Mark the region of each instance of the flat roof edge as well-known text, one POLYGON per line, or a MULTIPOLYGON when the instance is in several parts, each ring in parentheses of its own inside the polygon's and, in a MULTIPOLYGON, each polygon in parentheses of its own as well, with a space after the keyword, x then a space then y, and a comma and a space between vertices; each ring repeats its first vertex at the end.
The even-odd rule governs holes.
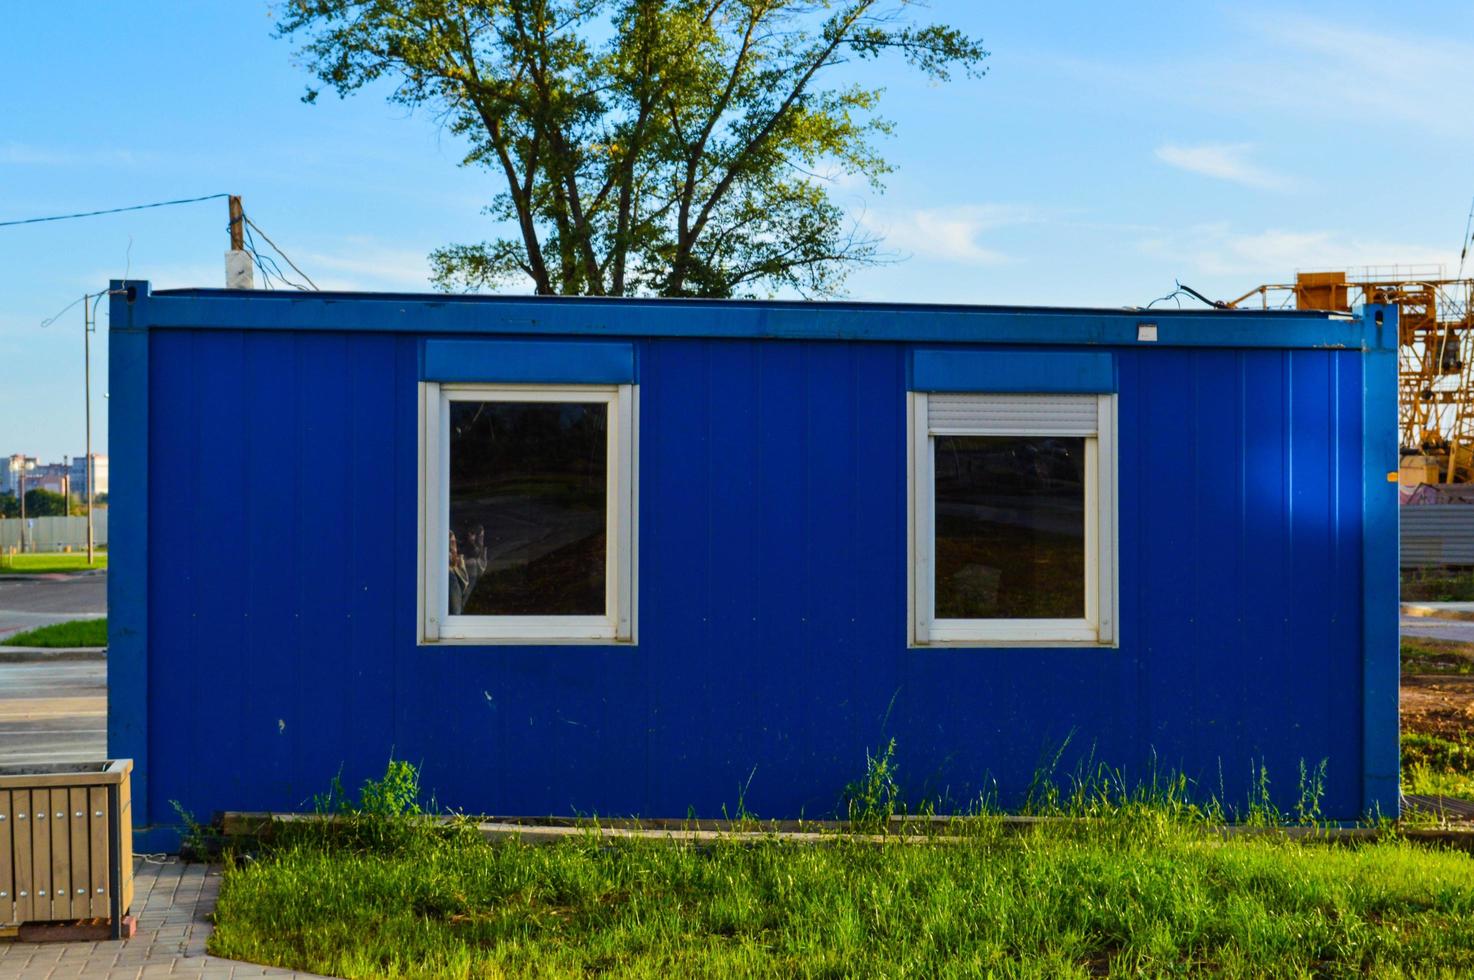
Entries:
POLYGON ((206 329, 363 332, 386 333, 776 339, 893 342, 1196 347, 1394 349, 1396 338, 1394 309, 1390 332, 1372 318, 1383 309, 1370 307, 1358 315, 1324 311, 1164 310, 807 301, 457 295, 386 293, 254 291, 214 289, 153 290, 146 280, 114 281, 112 329, 206 329), (1138 340, 1138 326, 1156 325, 1156 341, 1138 340))

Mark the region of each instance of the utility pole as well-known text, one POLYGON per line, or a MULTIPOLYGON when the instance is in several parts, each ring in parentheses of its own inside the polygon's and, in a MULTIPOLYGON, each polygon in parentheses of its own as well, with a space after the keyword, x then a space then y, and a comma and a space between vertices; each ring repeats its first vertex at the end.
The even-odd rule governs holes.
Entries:
POLYGON ((26 501, 24 452, 22 457, 19 475, 21 535, 20 540, 20 550, 23 554, 26 550, 26 501))
POLYGON ((92 320, 92 304, 84 299, 84 384, 85 440, 85 470, 87 566, 92 566, 94 559, 93 502, 94 496, 94 465, 91 441, 90 386, 90 336, 95 326, 92 320))
POLYGON ((254 289, 252 257, 245 247, 245 216, 240 196, 232 195, 228 197, 229 213, 229 230, 230 250, 225 253, 226 279, 226 288, 235 289, 254 289))

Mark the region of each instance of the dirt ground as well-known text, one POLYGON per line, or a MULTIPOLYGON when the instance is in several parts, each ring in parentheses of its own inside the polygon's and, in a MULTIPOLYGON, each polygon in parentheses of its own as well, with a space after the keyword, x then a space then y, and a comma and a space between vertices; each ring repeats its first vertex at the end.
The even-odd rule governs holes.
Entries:
POLYGON ((1434 735, 1455 740, 1468 737, 1469 733, 1474 732, 1474 675, 1425 674, 1403 675, 1401 686, 1401 715, 1403 732, 1434 735))

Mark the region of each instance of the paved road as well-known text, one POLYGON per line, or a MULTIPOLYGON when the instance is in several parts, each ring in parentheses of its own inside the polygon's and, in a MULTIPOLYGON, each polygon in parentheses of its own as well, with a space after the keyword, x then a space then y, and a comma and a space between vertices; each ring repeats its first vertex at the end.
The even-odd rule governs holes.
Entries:
POLYGON ((106 663, 97 660, 38 663, 0 663, 0 763, 80 761, 106 759, 106 663))
POLYGON ((1474 643, 1474 621, 1448 620, 1424 617, 1402 616, 1401 621, 1401 631, 1403 635, 1424 637, 1454 641, 1474 643))
POLYGON ((27 577, 0 577, 0 646, 7 635, 48 624, 86 618, 98 618, 106 615, 106 572, 78 575, 59 575, 27 577))

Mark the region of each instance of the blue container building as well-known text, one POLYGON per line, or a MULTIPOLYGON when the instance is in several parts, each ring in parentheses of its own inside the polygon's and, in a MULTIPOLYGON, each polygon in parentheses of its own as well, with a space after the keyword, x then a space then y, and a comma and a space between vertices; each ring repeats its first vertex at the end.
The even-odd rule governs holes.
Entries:
POLYGON ((984 793, 1015 806, 1042 764, 1063 748, 1062 771, 1090 758, 1137 780, 1172 771, 1228 802, 1244 801, 1261 769, 1282 803, 1298 796, 1299 767, 1325 765, 1323 813, 1338 821, 1398 812, 1396 312, 1110 310, 877 304, 166 290, 115 281, 110 330, 111 528, 108 752, 135 760, 135 820, 145 841, 168 841, 175 811, 300 810, 340 772, 349 785, 381 772, 389 756, 415 761, 439 804, 481 814, 715 817, 739 803, 762 817, 829 817, 871 753, 893 738, 905 794, 962 810, 984 793))

